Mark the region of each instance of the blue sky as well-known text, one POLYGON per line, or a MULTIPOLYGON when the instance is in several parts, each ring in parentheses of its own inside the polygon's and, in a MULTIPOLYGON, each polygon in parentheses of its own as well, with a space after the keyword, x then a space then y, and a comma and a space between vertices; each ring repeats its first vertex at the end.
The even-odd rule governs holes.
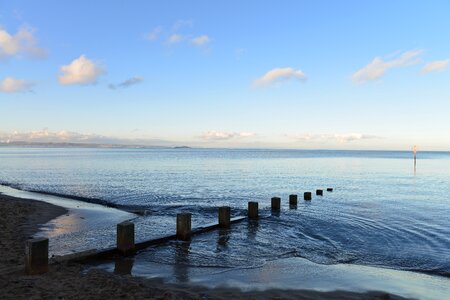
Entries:
POLYGON ((0 1, 0 140, 116 142, 155 144, 182 144, 207 147, 255 147, 353 149, 409 149, 416 143, 420 149, 435 150, 450 149, 450 1, 284 1, 6 1, 0 1))

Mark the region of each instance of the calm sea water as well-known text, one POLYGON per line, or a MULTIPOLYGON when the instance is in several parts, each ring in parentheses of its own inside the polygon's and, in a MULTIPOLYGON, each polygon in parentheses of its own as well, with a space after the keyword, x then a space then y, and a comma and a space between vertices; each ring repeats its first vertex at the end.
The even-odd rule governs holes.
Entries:
MULTIPOLYGON (((264 219, 257 223, 240 223, 231 230, 204 235, 183 251, 190 251, 189 259, 179 257, 179 244, 151 248, 140 255, 146 260, 172 264, 175 258, 193 266, 238 267, 255 267, 269 260, 288 257, 303 257, 314 262, 323 264, 350 263, 424 272, 450 277, 450 152, 420 152, 415 173, 411 152, 363 151, 235 150, 199 149, 56 149, 0 148, 0 182, 13 184, 23 189, 36 190, 103 199, 112 203, 141 206, 150 212, 149 216, 140 217, 138 221, 148 234, 164 229, 173 231, 173 218, 178 211, 192 211, 194 225, 215 221, 218 206, 231 205, 233 215, 244 215, 248 201, 259 201, 264 219), (304 202, 301 196, 303 192, 334 187, 332 194, 325 191, 323 197, 313 196, 312 202, 304 202), (280 215, 271 215, 270 198, 274 196, 282 197, 282 209, 280 215), (289 209, 288 194, 299 193, 299 202, 296 209, 289 209), (211 239, 217 239, 217 243, 211 243, 211 239)), ((141 231, 141 239, 147 238, 141 231)))

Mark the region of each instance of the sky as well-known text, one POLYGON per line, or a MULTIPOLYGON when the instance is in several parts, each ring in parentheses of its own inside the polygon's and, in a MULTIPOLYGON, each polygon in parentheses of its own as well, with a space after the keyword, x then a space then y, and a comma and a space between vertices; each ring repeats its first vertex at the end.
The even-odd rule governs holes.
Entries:
POLYGON ((421 150, 450 150, 450 1, 177 1, 28 1, 0 0, 0 141, 88 142, 206 147, 327 149, 373 149, 410 150, 414 144, 421 150))

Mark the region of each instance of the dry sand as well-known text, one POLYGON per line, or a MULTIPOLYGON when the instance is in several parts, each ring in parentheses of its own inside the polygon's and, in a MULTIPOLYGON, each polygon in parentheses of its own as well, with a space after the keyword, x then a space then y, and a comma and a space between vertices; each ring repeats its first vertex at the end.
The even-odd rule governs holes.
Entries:
POLYGON ((19 199, 0 195, 0 299, 405 299, 400 297, 380 292, 358 293, 341 291, 329 292, 324 292, 300 290, 277 290, 242 292, 238 289, 209 289, 195 286, 166 284, 162 280, 138 278, 127 275, 118 275, 99 270, 84 271, 86 267, 77 263, 63 263, 50 265, 50 270, 47 274, 35 276, 26 276, 23 271, 24 243, 29 237, 39 230, 39 225, 67 212, 65 209, 39 201, 19 199))

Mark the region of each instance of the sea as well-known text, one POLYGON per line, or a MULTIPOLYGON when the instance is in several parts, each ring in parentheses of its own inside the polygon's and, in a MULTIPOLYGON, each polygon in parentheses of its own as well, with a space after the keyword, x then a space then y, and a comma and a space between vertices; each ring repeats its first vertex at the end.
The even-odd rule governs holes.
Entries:
MULTIPOLYGON (((238 223, 226 232, 207 234, 182 251, 189 252, 189 259, 178 255, 180 250, 176 244, 150 248, 140 254, 144 261, 162 264, 186 264, 197 267, 234 268, 255 268, 277 260, 298 257, 320 265, 350 264, 424 273, 450 279, 450 152, 418 152, 416 165, 411 151, 272 150, 268 149, 110 149, 87 148, 24 148, 0 147, 0 183, 22 190, 75 196, 84 201, 103 201, 117 207, 132 207, 145 213, 136 216, 137 240, 146 240, 158 235, 174 234, 176 213, 191 212, 193 227, 217 221, 217 207, 230 205, 232 217, 245 216, 249 200, 259 202, 261 219, 255 223, 238 223), (273 212, 270 207, 272 197, 281 197, 281 211, 273 212), (288 204, 289 194, 298 194, 298 204, 294 208, 288 204), (303 192, 312 192, 312 201, 303 201, 303 192), (322 197, 315 194, 316 189, 324 189, 322 197)), ((64 241, 65 246, 55 245, 55 249, 87 243, 97 246, 116 243, 113 239, 106 241, 82 232, 64 241)), ((104 231, 115 231, 114 227, 104 231)))

